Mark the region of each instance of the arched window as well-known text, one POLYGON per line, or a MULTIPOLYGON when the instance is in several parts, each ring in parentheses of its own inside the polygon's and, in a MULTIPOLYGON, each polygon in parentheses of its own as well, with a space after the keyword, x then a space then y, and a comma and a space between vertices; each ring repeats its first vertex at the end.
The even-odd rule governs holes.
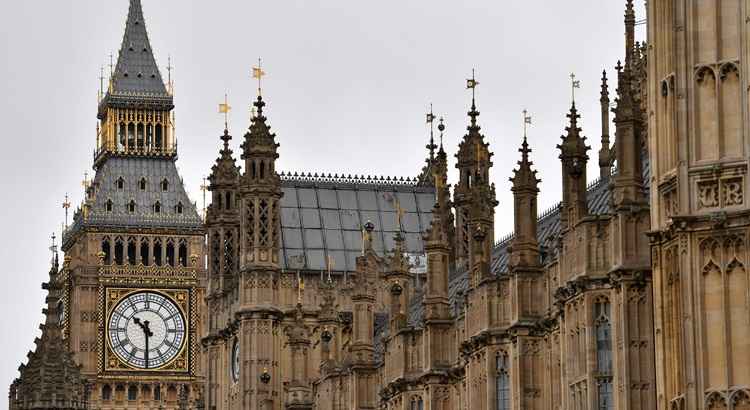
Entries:
POLYGON ((146 191, 147 183, 146 179, 145 177, 141 178, 141 179, 139 183, 139 187, 141 191, 146 191))
POLYGON ((124 188, 124 179, 121 177, 119 177, 116 182, 116 186, 118 190, 123 190, 124 188))
POLYGON ((108 212, 112 212, 113 210, 113 204, 112 200, 107 200, 106 205, 106 211, 108 212))
POLYGON ((166 246, 166 257, 167 265, 174 267, 175 265, 175 251, 173 242, 169 241, 168 242, 166 246))
POLYGON ((154 394, 153 396, 154 400, 159 401, 161 400, 161 391, 160 386, 156 386, 154 389, 154 394))
POLYGON ((157 266, 162 266, 163 262, 162 257, 162 244, 160 239, 156 239, 154 242, 153 249, 153 254, 154 264, 157 266))
POLYGON ((226 205, 226 209, 229 210, 232 208, 231 205, 231 193, 227 191, 225 194, 226 200, 225 199, 226 205))
POLYGON ((129 122, 128 127, 128 141, 127 139, 128 150, 134 150, 135 148, 135 124, 129 122))
POLYGON ((102 387, 102 391, 101 396, 103 401, 107 401, 111 400, 112 396, 112 389, 110 385, 105 385, 102 387))
POLYGON ((140 122, 137 126, 137 146, 139 150, 142 150, 144 146, 144 125, 140 122))
POLYGON ((120 150, 124 147, 125 143, 126 135, 126 126, 124 123, 120 123, 117 144, 118 142, 118 149, 120 150))
POLYGON ((177 214, 182 214, 183 212, 183 206, 181 202, 178 202, 175 209, 177 214))
POLYGON ((610 410, 614 409, 612 386, 612 342, 611 337, 610 304, 606 298, 599 298, 594 305, 594 310, 596 341, 597 365, 597 369, 599 376, 597 385, 598 405, 598 410, 610 410))
POLYGON ((131 237, 131 238, 128 239, 127 252, 127 256, 128 264, 131 265, 136 265, 137 261, 136 260, 136 246, 135 239, 131 237))
POLYGON ((187 267, 187 255, 188 253, 187 248, 187 244, 185 240, 180 240, 180 242, 178 248, 178 257, 179 265, 183 267, 187 267))
POLYGON ((129 401, 133 401, 137 399, 137 390, 136 386, 129 386, 127 395, 129 401))
POLYGON ((128 205, 128 211, 131 213, 135 213, 136 209, 136 204, 134 200, 131 200, 128 205))
POLYGON ((157 201, 154 205, 154 212, 156 213, 160 213, 161 211, 161 205, 159 201, 157 201))
POLYGON ((497 410, 510 410, 511 408, 509 371, 510 367, 509 360, 507 354, 501 352, 496 355, 496 396, 497 404, 496 406, 497 410))
POLYGON ((112 262, 111 247, 109 238, 105 238, 102 242, 102 251, 104 255, 104 264, 109 266, 112 262))
POLYGON ((261 180, 264 179, 265 171, 265 165, 264 161, 261 161, 260 166, 260 178, 261 180))
POLYGON ((144 266, 149 266, 149 244, 148 239, 142 237, 140 245, 140 250, 141 264, 144 266))
POLYGON ((222 199, 223 198, 221 193, 219 191, 216 195, 216 199, 218 206, 218 210, 220 210, 224 207, 222 199))
POLYGON ((156 127, 155 138, 155 143, 154 143, 156 152, 157 151, 161 151, 163 146, 162 129, 162 127, 159 123, 156 127))
POLYGON ((153 142, 153 126, 149 123, 146 127, 146 146, 148 149, 152 148, 153 142))
POLYGON ((123 265, 124 259, 124 246, 122 240, 123 239, 118 238, 115 242, 115 264, 118 265, 123 265))
POLYGON ((161 183, 161 188, 164 192, 168 191, 169 187, 169 183, 167 179, 164 179, 161 183))
POLYGON ((251 179, 255 179, 256 177, 256 165, 254 161, 252 161, 251 166, 251 179))
POLYGON ((423 400, 420 396, 416 396, 412 398, 410 406, 412 408, 409 410, 424 410, 424 407, 423 400))

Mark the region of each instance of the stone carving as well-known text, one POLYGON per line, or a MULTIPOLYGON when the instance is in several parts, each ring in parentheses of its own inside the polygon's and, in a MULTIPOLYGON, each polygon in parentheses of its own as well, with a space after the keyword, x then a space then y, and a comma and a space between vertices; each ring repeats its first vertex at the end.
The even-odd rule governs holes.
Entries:
POLYGON ((722 200, 724 206, 729 206, 742 205, 744 201, 743 188, 743 182, 742 178, 733 178, 722 181, 722 200))
POLYGON ((710 180, 706 181, 698 181, 698 202, 699 208, 713 208, 719 206, 719 186, 718 181, 714 180, 710 180))

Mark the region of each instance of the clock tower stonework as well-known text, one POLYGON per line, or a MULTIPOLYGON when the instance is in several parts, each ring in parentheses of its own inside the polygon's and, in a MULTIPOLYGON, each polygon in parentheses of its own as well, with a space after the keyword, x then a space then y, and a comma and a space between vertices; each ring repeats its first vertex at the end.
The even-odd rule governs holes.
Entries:
POLYGON ((57 277, 61 286, 62 334, 90 387, 89 406, 101 409, 156 409, 193 408, 200 405, 203 379, 201 358, 197 343, 201 333, 205 284, 204 253, 204 231, 201 218, 187 195, 176 167, 177 149, 172 112, 174 107, 171 86, 163 81, 149 41, 140 0, 131 0, 121 48, 107 88, 100 99, 97 116, 99 120, 94 161, 95 178, 87 184, 84 202, 75 214, 73 223, 64 231, 62 247, 68 261, 57 277))

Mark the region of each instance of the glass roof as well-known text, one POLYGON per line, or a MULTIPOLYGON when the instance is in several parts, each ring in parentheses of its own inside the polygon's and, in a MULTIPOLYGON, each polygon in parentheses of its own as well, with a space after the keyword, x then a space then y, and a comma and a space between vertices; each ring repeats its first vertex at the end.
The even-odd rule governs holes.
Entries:
POLYGON ((401 231, 406 239, 405 244, 407 252, 417 261, 424 253, 422 234, 428 229, 432 219, 431 211, 434 204, 434 189, 412 185, 367 185, 305 182, 293 181, 283 181, 284 196, 281 202, 282 244, 282 268, 313 270, 327 270, 327 260, 332 260, 332 271, 356 271, 355 259, 362 251, 362 227, 369 221, 374 224, 373 249, 382 256, 394 248, 394 234, 401 231))

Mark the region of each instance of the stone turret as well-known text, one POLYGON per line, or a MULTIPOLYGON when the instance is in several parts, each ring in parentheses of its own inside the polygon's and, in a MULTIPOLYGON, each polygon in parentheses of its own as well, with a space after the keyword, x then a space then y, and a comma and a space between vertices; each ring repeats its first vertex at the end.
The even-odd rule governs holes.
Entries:
POLYGON ((518 169, 514 170, 514 175, 510 180, 513 184, 511 189, 514 197, 514 236, 510 253, 510 261, 511 267, 519 266, 530 267, 535 267, 539 265, 539 244, 537 238, 537 206, 538 184, 542 181, 537 178, 537 172, 530 167, 534 163, 529 160, 529 154, 531 150, 528 145, 525 135, 519 152, 523 155, 518 164, 518 169))
POLYGON ((567 134, 561 137, 562 143, 556 146, 561 152, 559 157, 562 163, 563 193, 561 220, 563 229, 571 229, 586 216, 588 216, 586 167, 589 158, 587 152, 591 149, 586 144, 586 137, 581 135, 581 129, 578 125, 579 115, 574 101, 567 116, 571 124, 566 128, 567 134))
POLYGON ((45 323, 39 326, 43 334, 34 341, 36 346, 35 350, 28 353, 28 362, 19 366, 20 377, 11 384, 9 394, 9 410, 76 410, 88 408, 88 389, 86 381, 82 376, 80 366, 76 364, 72 354, 63 338, 62 330, 60 325, 64 311, 61 300, 62 286, 57 280, 59 266, 57 253, 55 251, 49 275, 49 281, 41 285, 43 289, 47 290, 46 307, 43 311, 45 318, 45 323))

